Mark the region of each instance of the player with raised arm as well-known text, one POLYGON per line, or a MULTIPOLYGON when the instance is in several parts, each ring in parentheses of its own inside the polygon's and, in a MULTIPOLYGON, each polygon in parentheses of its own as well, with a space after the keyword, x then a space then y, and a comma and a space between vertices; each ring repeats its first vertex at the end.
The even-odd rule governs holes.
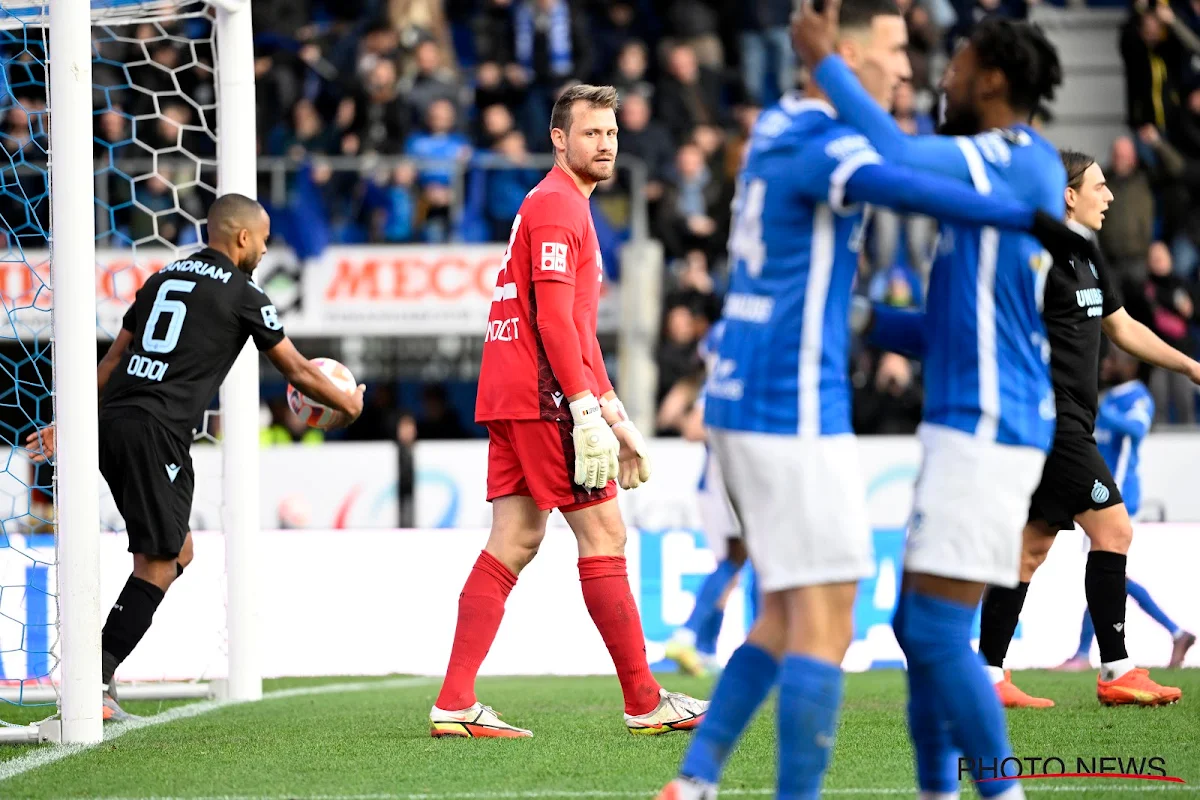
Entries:
MULTIPOLYGON (((1121 488, 1097 447, 1093 432, 1097 419, 1098 371, 1102 331, 1118 346, 1144 361, 1200 379, 1200 365, 1162 340, 1126 312, 1093 240, 1080 238, 1080 248, 1054 253, 1054 265, 1046 281, 1043 317, 1051 350, 1051 369, 1056 401, 1056 431, 1040 482, 1033 496, 1023 539, 1020 580, 1016 587, 989 586, 984 596, 979 649, 1002 703, 1007 707, 1053 707, 1053 700, 1032 697, 1015 686, 1003 665, 1033 573, 1043 563, 1058 531, 1081 524, 1091 543, 1084 583, 1093 618, 1102 620, 1099 635, 1102 665, 1096 691, 1101 703, 1154 705, 1174 702, 1181 694, 1177 688, 1159 686, 1144 670, 1134 668, 1125 651, 1125 562, 1133 531, 1121 488)), ((1104 214, 1113 198, 1099 165, 1088 155, 1065 150, 1060 155, 1069 180, 1064 196, 1069 223, 1090 236, 1102 226, 1104 214)), ((874 342, 913 353, 913 332, 900 330, 919 320, 920 314, 877 308, 871 334, 874 342)))
MULTIPOLYGON (((1138 377, 1141 366, 1134 357, 1113 347, 1101 364, 1101 378, 1111 387, 1100 400, 1094 434, 1098 449, 1109 469, 1130 517, 1136 516, 1140 508, 1141 490, 1139 470, 1141 445, 1150 429, 1154 413, 1154 400, 1148 388, 1138 377)), ((1127 576, 1126 592, 1143 610, 1172 636, 1172 650, 1168 666, 1173 669, 1182 666, 1186 653, 1196 642, 1197 636, 1179 626, 1159 607, 1145 587, 1127 576)), ((1064 671, 1084 671, 1090 669, 1089 653, 1096 632, 1091 615, 1085 608, 1077 652, 1056 669, 1064 671)))
MULTIPOLYGON (((1011 757, 1003 710, 971 642, 972 620, 986 584, 1016 585, 1019 576, 1022 528, 1053 437, 1055 413, 1045 329, 1041 318, 1042 294, 1051 260, 1034 238, 985 226, 957 224, 941 216, 940 240, 922 320, 925 348, 925 408, 919 433, 924 453, 908 530, 902 588, 892 626, 907 660, 910 725, 920 797, 957 797, 959 786, 958 755, 971 759, 978 792, 985 797, 1023 798, 1022 786, 1002 781, 982 781, 979 767, 1011 757)), ((1051 97, 1062 76, 1056 51, 1037 27, 992 17, 981 22, 956 52, 943 78, 945 131, 962 136, 906 136, 834 51, 838 20, 837 0, 828 0, 824 14, 807 5, 792 27, 797 50, 846 123, 865 134, 884 156, 921 169, 951 176, 991 196, 1019 198, 1061 219, 1064 212, 1065 171, 1055 149, 1028 124, 1034 110, 1051 97)))
MULTIPOLYGON (((957 221, 963 226, 992 225, 1076 237, 1029 201, 986 196, 958 182, 890 164, 861 134, 842 123, 814 83, 803 96, 792 93, 761 115, 754 127, 736 193, 730 251, 734 268, 723 314, 725 328, 713 374, 706 386, 705 421, 762 590, 760 617, 725 667, 707 716, 690 745, 678 777, 659 795, 665 799, 712 797, 726 761, 754 713, 775 684, 779 685, 779 797, 817 797, 833 744, 842 684, 841 662, 853 636, 852 615, 857 582, 875 571, 865 493, 851 421, 848 315, 864 222, 863 203, 878 204, 957 221)), ((909 76, 905 22, 893 0, 853 0, 844 6, 845 28, 834 43, 870 88, 869 102, 883 114, 898 83, 909 76)))
POLYGON ((526 737, 532 732, 509 725, 475 697, 475 679, 503 618, 505 600, 542 541, 551 509, 560 509, 578 540, 578 568, 585 604, 612 657, 624 696, 626 725, 633 734, 656 734, 694 727, 704 715, 708 703, 662 689, 649 670, 640 618, 628 581, 624 551, 626 532, 616 498, 616 478, 624 489, 635 488, 650 478, 650 463, 642 436, 627 418, 608 378, 596 333, 603 265, 588 202, 596 184, 613 176, 617 151, 616 90, 609 86, 577 85, 566 90, 555 103, 549 124, 556 165, 526 197, 514 221, 495 290, 485 339, 475 418, 489 430, 488 499, 493 505, 492 531, 460 594, 456 631, 444 682, 430 716, 432 736, 526 737))
MULTIPOLYGON (((271 222, 261 204, 240 194, 225 194, 208 209, 208 247, 171 263, 147 279, 124 317, 121 329, 98 367, 99 411, 99 466, 126 525, 134 569, 107 618, 102 634, 103 717, 107 720, 128 717, 116 702, 114 673, 144 636, 167 590, 190 563, 193 553, 189 524, 194 484, 190 447, 196 427, 249 337, 289 381, 310 397, 337 411, 333 426, 346 426, 362 413, 364 385, 351 394, 341 390, 297 351, 285 334, 274 305, 250 277, 266 251, 271 222)), ((27 443, 38 462, 55 456, 55 430, 52 425, 28 436, 27 443)))

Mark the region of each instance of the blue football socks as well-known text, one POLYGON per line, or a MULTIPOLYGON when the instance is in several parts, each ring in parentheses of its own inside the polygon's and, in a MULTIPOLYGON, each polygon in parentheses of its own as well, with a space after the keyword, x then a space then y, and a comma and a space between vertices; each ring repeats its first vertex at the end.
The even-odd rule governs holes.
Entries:
POLYGON ((719 782, 721 773, 735 745, 775 683, 780 666, 771 654, 748 641, 737 649, 730 658, 713 693, 710 706, 703 722, 694 733, 682 763, 681 775, 714 784, 719 782))
MULTIPOLYGON (((924 792, 941 793, 957 792, 959 788, 958 763, 959 752, 954 747, 948 726, 944 724, 940 706, 939 691, 928 669, 920 662, 909 659, 907 673, 909 693, 907 706, 910 734, 914 747, 918 788, 924 792)), ((893 622, 898 638, 907 625, 905 618, 908 604, 901 602, 898 606, 893 622)))
POLYGON ((843 677, 840 666, 803 655, 789 654, 784 657, 779 676, 778 741, 778 799, 783 800, 817 800, 824 774, 829 764, 835 737, 842 692, 843 677))
POLYGON ((1178 627, 1155 602, 1144 586, 1132 580, 1127 578, 1126 583, 1127 594, 1136 601, 1143 611, 1174 636, 1179 632, 1178 627))
MULTIPOLYGON (((908 660, 910 680, 921 684, 917 696, 936 695, 939 701, 936 707, 941 724, 947 726, 954 747, 972 762, 975 778, 999 776, 998 769, 1003 760, 1012 755, 1002 708, 980 658, 971 647, 970 634, 975 607, 909 592, 902 594, 894 625, 897 638, 908 660)), ((976 783, 979 793, 986 798, 993 797, 1011 788, 1005 781, 976 783)), ((921 730, 922 746, 930 747, 931 720, 920 717, 914 720, 910 717, 910 725, 921 730)), ((947 756, 931 751, 927 755, 935 765, 947 756)), ((931 781, 942 773, 930 765, 929 772, 931 781)))

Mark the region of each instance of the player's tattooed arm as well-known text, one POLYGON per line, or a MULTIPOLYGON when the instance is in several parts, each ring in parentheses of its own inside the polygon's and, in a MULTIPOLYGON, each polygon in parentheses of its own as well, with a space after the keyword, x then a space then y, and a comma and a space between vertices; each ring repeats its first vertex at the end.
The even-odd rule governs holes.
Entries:
POLYGON ((365 385, 361 384, 352 392, 341 390, 315 365, 298 351, 289 338, 285 337, 278 344, 266 351, 266 355, 283 375, 306 396, 337 412, 329 428, 347 427, 362 413, 365 385))

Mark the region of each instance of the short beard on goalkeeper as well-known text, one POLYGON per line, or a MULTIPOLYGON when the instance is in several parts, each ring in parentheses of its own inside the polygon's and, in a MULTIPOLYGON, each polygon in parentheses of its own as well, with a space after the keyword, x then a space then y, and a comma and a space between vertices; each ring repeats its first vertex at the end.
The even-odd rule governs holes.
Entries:
POLYGON ((615 164, 616 150, 615 141, 611 150, 601 150, 597 152, 593 149, 572 147, 569 139, 565 157, 568 165, 575 174, 596 183, 610 179, 615 171, 615 164))
POLYGON ((565 151, 563 155, 566 165, 577 177, 596 183, 610 179, 614 175, 617 146, 615 115, 610 108, 587 108, 586 103, 577 102, 572 110, 572 120, 570 130, 565 133, 565 151))

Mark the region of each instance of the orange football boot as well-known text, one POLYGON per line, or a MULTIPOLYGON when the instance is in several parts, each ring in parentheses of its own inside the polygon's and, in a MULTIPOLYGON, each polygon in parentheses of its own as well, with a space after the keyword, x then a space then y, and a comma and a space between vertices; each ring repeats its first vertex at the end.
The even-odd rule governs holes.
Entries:
POLYGON ((1014 685, 1011 680, 1011 671, 1005 670, 1003 679, 993 685, 1002 704, 1006 708, 1049 708, 1055 705, 1054 701, 1046 698, 1039 698, 1031 696, 1014 685))
POLYGON ((1097 676, 1097 696, 1101 704, 1108 706, 1127 705, 1153 706, 1171 704, 1180 700, 1182 692, 1179 688, 1162 686, 1151 679, 1147 669, 1136 668, 1115 679, 1107 682, 1097 676))

